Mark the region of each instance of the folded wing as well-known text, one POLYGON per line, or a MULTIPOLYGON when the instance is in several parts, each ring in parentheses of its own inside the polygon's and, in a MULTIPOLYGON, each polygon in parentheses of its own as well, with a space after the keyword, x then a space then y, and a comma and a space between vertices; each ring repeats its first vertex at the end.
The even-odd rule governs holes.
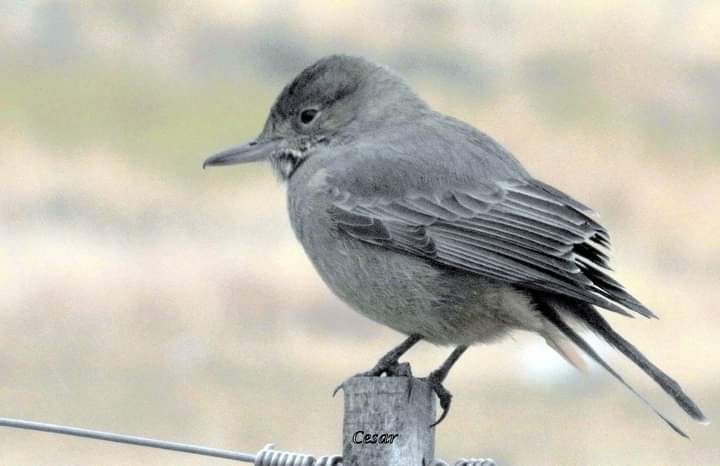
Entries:
POLYGON ((470 188, 453 188, 430 194, 408 194, 391 198, 354 195, 338 186, 333 187, 334 201, 331 214, 339 230, 360 241, 418 256, 441 265, 466 271, 506 283, 524 286, 537 291, 554 293, 627 315, 629 309, 647 317, 655 317, 652 313, 623 289, 621 285, 607 274, 609 238, 607 231, 595 220, 592 210, 559 191, 537 180, 523 179, 470 188))

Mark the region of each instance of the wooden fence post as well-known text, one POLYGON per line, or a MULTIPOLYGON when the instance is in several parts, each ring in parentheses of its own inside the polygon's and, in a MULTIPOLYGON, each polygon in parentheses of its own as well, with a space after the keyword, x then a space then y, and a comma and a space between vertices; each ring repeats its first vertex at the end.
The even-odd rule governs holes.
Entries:
POLYGON ((353 377, 344 384, 343 466, 430 466, 434 458, 434 428, 429 427, 435 420, 435 403, 434 396, 428 385, 421 380, 410 377, 353 377))

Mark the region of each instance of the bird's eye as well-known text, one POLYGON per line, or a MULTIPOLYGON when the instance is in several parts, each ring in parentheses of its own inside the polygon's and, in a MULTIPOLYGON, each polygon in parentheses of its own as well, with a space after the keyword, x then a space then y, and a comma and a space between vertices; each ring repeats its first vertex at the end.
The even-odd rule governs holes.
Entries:
POLYGON ((300 120, 302 123, 307 125, 313 121, 318 113, 318 109, 309 108, 311 109, 306 109, 301 112, 300 115, 300 120))

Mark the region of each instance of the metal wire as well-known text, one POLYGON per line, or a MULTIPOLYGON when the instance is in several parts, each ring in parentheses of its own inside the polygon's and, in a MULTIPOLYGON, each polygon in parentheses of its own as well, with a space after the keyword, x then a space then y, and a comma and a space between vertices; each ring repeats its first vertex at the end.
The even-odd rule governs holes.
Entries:
POLYGON ((267 445, 255 455, 251 454, 176 442, 172 442, 149 438, 86 429, 10 418, 0 418, 0 427, 6 427, 46 432, 140 446, 194 454, 251 463, 257 466, 342 466, 342 458, 338 456, 322 456, 318 458, 308 455, 274 450, 272 444, 267 445))
MULTIPOLYGON (((460 458, 453 466, 496 466, 495 461, 489 458, 460 458)), ((430 466, 450 466, 447 462, 436 458, 430 466)))
MULTIPOLYGON (((316 457, 309 455, 275 450, 273 444, 268 444, 255 455, 251 454, 184 443, 166 441, 150 438, 99 431, 67 426, 0 417, 0 427, 6 427, 46 432, 146 447, 174 451, 251 463, 255 466, 343 466, 342 457, 338 455, 316 457)), ((497 466, 492 459, 473 458, 463 459, 457 461, 453 466, 497 466)), ((436 458, 430 466, 450 466, 444 461, 436 458)))
POLYGON ((165 441, 156 439, 119 434, 72 427, 8 418, 0 418, 0 426, 46 432, 102 440, 106 441, 175 451, 252 463, 255 461, 256 455, 183 443, 165 441))
POLYGON ((489 458, 472 458, 466 459, 465 458, 458 460, 455 464, 455 466, 496 466, 495 461, 489 458))

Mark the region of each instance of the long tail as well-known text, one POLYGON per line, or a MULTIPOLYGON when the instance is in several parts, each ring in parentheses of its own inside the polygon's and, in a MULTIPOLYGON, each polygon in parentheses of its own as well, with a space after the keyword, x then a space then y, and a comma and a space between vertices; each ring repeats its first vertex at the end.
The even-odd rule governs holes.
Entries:
POLYGON ((602 316, 599 312, 590 306, 577 307, 578 316, 592 329, 611 345, 617 349, 630 359, 658 384, 667 394, 671 396, 680 407, 691 417, 697 421, 707 423, 707 419, 696 404, 691 400, 678 383, 651 362, 632 344, 619 335, 602 316))
MULTIPOLYGON (((575 303, 573 305, 563 308, 570 312, 596 332, 610 344, 619 350, 636 364, 663 388, 689 416, 701 422, 706 422, 706 418, 697 406, 683 391, 679 384, 650 362, 632 345, 615 332, 599 313, 589 306, 575 303)), ((688 438, 687 434, 661 413, 646 399, 631 386, 611 367, 602 359, 592 347, 565 322, 558 311, 544 300, 535 300, 541 313, 568 338, 592 359, 600 365, 652 410, 659 417, 676 432, 682 436, 688 438)))

